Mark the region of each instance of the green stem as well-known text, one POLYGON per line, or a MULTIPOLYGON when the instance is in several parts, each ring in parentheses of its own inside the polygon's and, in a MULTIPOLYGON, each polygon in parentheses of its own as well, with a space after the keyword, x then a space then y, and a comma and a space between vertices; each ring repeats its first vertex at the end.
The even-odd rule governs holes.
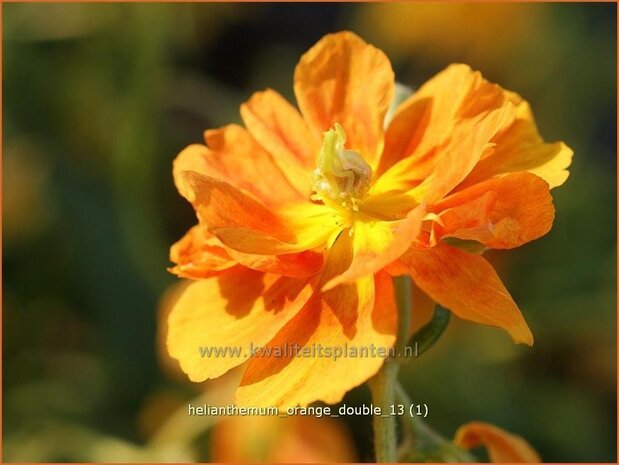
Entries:
MULTIPOLYGON (((433 444, 440 444, 448 441, 424 423, 420 418, 416 418, 406 423, 419 442, 425 442, 433 444)), ((410 412, 410 407, 412 403, 402 385, 398 383, 396 387, 396 398, 398 402, 403 405, 406 412, 410 412)), ((412 418, 407 415, 406 418, 412 418)))
MULTIPOLYGON (((410 436, 414 437, 414 442, 411 446, 417 456, 412 458, 422 458, 427 461, 462 462, 474 463, 478 461, 474 456, 467 451, 458 447, 451 441, 445 438, 426 424, 420 417, 404 416, 406 422, 405 426, 410 436)), ((403 387, 396 381, 395 392, 395 396, 398 403, 404 406, 405 411, 410 411, 411 401, 403 387)))
POLYGON ((373 424, 376 462, 395 462, 397 458, 396 429, 396 424, 395 417, 391 415, 391 406, 395 404, 395 391, 394 387, 397 382, 398 365, 392 359, 387 359, 378 374, 371 380, 370 385, 372 393, 372 404, 381 409, 381 415, 373 415, 373 424))
MULTIPOLYGON (((383 366, 376 376, 369 382, 372 393, 372 402, 374 406, 380 407, 382 415, 373 415, 373 422, 376 462, 397 462, 396 418, 391 413, 392 407, 395 403, 395 395, 399 366, 395 358, 385 359, 383 366)), ((394 345, 396 357, 401 356, 408 341, 410 324, 411 306, 411 282, 408 276, 394 278, 394 283, 398 312, 398 323, 396 340, 394 345)))

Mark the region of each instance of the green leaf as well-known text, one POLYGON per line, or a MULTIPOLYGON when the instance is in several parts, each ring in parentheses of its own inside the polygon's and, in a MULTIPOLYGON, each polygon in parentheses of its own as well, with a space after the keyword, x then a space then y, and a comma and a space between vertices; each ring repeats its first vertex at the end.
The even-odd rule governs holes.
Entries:
POLYGON ((432 320, 416 332, 410 339, 408 345, 413 349, 414 357, 419 357, 437 342, 447 327, 451 316, 451 312, 437 305, 435 308, 432 320))
POLYGON ((481 254, 487 250, 487 247, 483 244, 477 241, 471 240, 467 240, 455 238, 444 238, 443 242, 449 245, 457 248, 466 252, 474 254, 481 254))

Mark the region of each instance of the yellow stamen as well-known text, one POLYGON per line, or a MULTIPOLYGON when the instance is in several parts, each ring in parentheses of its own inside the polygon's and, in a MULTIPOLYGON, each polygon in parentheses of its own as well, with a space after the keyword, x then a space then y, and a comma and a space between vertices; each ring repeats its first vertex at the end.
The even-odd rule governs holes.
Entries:
POLYGON ((321 200, 326 204, 341 209, 358 211, 363 198, 371 186, 372 172, 371 168, 358 152, 345 149, 346 136, 342 127, 336 122, 334 129, 325 132, 318 158, 318 165, 313 174, 314 179, 312 200, 321 200))

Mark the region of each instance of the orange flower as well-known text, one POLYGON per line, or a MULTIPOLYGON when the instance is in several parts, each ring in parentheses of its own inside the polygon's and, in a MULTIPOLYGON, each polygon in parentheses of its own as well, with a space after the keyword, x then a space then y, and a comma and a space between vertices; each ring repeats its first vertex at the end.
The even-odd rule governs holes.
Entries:
POLYGON ((464 319, 506 329, 516 342, 532 344, 532 335, 520 312, 491 265, 480 255, 469 253, 453 245, 475 241, 488 248, 512 249, 547 233, 555 216, 549 189, 565 182, 572 153, 563 143, 545 144, 539 136, 529 106, 520 96, 488 82, 465 65, 452 65, 428 82, 398 108, 388 123, 385 116, 394 95, 394 75, 387 56, 348 31, 325 36, 302 57, 295 71, 294 88, 300 112, 272 89, 256 93, 240 108, 245 127, 231 125, 205 132, 206 145, 190 145, 174 161, 174 179, 179 192, 195 207, 199 222, 171 250, 174 274, 198 280, 185 289, 168 317, 167 350, 193 382, 217 377, 241 363, 248 361, 237 395, 238 404, 290 406, 320 400, 334 404, 349 390, 373 376, 382 366, 383 358, 267 356, 229 354, 206 358, 200 354, 200 346, 265 346, 271 349, 293 345, 302 347, 393 346, 397 317, 391 275, 409 274, 426 301, 430 298, 464 319))
POLYGON ((215 424, 211 437, 211 461, 222 463, 322 463, 329 462, 348 463, 356 461, 355 449, 349 433, 342 424, 329 417, 297 416, 286 417, 266 416, 248 416, 246 417, 227 417, 215 424))
POLYGON ((394 59, 405 59, 414 56, 416 62, 442 63, 456 56, 464 57, 472 62, 478 62, 497 70, 504 62, 505 56, 521 52, 528 44, 538 43, 539 37, 532 37, 549 27, 544 5, 530 3, 464 2, 460 3, 452 2, 446 3, 396 2, 385 5, 369 2, 363 4, 359 9, 355 23, 382 44, 394 59), (522 40, 525 34, 527 40, 522 40))
POLYGON ((460 427, 456 433, 454 442, 457 446, 469 449, 481 446, 486 447, 490 459, 492 463, 540 463, 541 459, 535 450, 521 437, 508 432, 498 427, 488 423, 480 422, 470 422, 460 427))

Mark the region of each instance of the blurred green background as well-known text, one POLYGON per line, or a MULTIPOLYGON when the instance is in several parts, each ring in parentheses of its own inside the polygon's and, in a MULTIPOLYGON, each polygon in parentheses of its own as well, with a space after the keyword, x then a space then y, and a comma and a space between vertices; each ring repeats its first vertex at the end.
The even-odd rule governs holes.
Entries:
MULTIPOLYGON (((4 4, 3 13, 3 421, 4 461, 209 460, 208 427, 182 420, 167 430, 185 431, 183 439, 154 442, 159 425, 201 391, 157 358, 157 310, 162 293, 177 280, 166 272, 168 247, 194 223, 193 211, 174 190, 170 162, 184 146, 201 140, 202 130, 239 121, 238 106, 256 90, 269 86, 292 98, 292 73, 298 57, 325 33, 349 28, 390 55, 399 81, 415 88, 451 62, 464 62, 530 101, 545 140, 563 140, 576 151, 569 181, 554 192, 558 218, 551 233, 531 245, 490 256, 524 313, 537 341, 533 348, 516 346, 500 331, 453 320, 444 338, 433 350, 408 366, 401 377, 414 400, 430 405, 429 423, 450 438, 460 424, 473 420, 488 421, 528 438, 546 462, 616 462, 616 4, 4 4)), ((372 460, 369 418, 347 419, 361 460, 372 460)), ((367 390, 361 387, 347 395, 346 403, 370 402, 367 390)))

